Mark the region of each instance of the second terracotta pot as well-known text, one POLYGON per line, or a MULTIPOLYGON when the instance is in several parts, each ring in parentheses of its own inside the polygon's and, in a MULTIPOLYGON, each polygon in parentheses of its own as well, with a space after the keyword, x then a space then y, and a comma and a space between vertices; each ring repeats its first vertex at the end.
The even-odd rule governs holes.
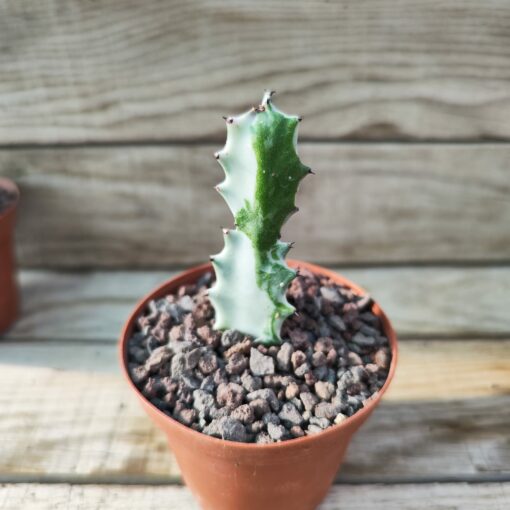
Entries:
POLYGON ((6 331, 14 322, 18 315, 19 303, 18 290, 15 277, 14 236, 14 228, 16 211, 19 199, 19 191, 15 184, 10 180, 0 178, 0 188, 4 189, 16 195, 16 198, 13 203, 0 213, 0 335, 6 331))
MULTIPOLYGON (((148 414, 165 433, 181 470, 184 480, 204 510, 314 510, 324 498, 337 473, 352 436, 371 414, 392 380, 397 360, 397 340, 394 330, 382 310, 375 303, 373 311, 381 320, 392 351, 392 360, 388 377, 382 389, 364 408, 343 422, 315 435, 267 445, 247 444, 220 440, 192 430, 166 415, 146 400, 130 379, 127 366, 127 343, 132 333, 136 319, 145 309, 149 301, 177 291, 180 285, 194 283, 205 272, 213 269, 207 264, 187 271, 172 279, 144 298, 134 310, 124 328, 120 342, 120 356, 123 373, 148 414)), ((292 260, 288 265, 304 267, 316 274, 328 276, 337 283, 348 287, 358 294, 365 294, 363 290, 340 275, 315 265, 292 260)))

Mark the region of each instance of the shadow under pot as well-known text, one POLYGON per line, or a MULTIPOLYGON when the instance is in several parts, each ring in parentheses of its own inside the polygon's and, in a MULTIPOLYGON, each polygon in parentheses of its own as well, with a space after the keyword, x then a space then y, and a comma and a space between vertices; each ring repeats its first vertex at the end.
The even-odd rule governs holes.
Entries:
POLYGON ((19 200, 19 191, 16 185, 11 181, 4 178, 0 178, 0 335, 7 331, 12 325, 18 316, 19 310, 19 297, 15 273, 14 238, 15 217, 19 200))

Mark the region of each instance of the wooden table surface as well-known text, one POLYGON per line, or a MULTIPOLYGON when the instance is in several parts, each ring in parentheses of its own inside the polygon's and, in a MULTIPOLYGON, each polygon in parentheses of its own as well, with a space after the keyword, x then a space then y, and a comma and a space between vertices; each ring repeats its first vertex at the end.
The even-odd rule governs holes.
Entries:
MULTIPOLYGON (((510 319, 504 298, 510 285, 510 269, 503 267, 415 268, 345 269, 344 273, 370 290, 393 320, 401 340, 401 358, 394 384, 373 416, 354 439, 344 465, 322 509, 409 509, 428 508, 505 509, 510 501, 510 347, 510 319), (471 306, 465 296, 478 296, 471 306)), ((0 343, 0 407, 3 413, 0 422, 0 509, 101 508, 159 508, 163 499, 168 508, 196 508, 187 489, 182 486, 178 467, 167 447, 164 436, 147 418, 121 378, 117 362, 116 341, 123 321, 138 298, 172 274, 164 272, 106 272, 66 273, 33 270, 21 272, 24 306, 23 318, 0 343)))

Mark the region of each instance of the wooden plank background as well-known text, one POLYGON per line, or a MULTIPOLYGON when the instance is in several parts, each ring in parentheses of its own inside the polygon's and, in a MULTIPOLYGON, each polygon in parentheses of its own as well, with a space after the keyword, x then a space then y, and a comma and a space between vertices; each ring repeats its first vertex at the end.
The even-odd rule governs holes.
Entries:
MULTIPOLYGON (((509 175, 510 145, 374 145, 302 144, 301 151, 303 160, 314 167, 317 174, 304 180, 297 200, 300 210, 289 222, 284 231, 284 238, 296 241, 295 257, 331 264, 466 261, 504 262, 510 260, 510 180, 509 175)), ((135 147, 14 150, 0 151, 0 169, 20 183, 23 195, 18 238, 20 262, 24 267, 164 267, 201 262, 220 249, 222 242, 220 226, 230 226, 233 221, 224 200, 212 189, 222 178, 222 171, 212 156, 214 146, 135 147)))
MULTIPOLYGON (((390 317, 401 339, 475 338, 510 338, 510 320, 507 304, 510 281, 510 270, 505 267, 454 268, 450 267, 414 267, 339 269, 345 276, 363 286, 380 304, 390 317)), ((31 270, 21 274, 23 312, 21 318, 5 338, 11 340, 84 340, 116 342, 123 323, 136 302, 175 273, 171 272, 98 271, 78 273, 31 270)))
POLYGON ((195 2, 122 0, 91 3, 78 0, 12 0, 0 4, 0 172, 19 181, 23 195, 18 236, 19 264, 34 268, 154 268, 201 262, 220 247, 219 225, 232 223, 226 205, 210 188, 221 179, 221 171, 210 155, 226 137, 221 115, 240 112, 258 101, 262 90, 269 85, 282 93, 276 98, 280 107, 303 115, 301 156, 318 174, 304 183, 298 200, 302 211, 288 224, 287 237, 297 242, 295 256, 329 264, 473 262, 506 263, 510 260, 509 162, 510 158, 510 4, 503 0, 434 2, 390 0, 296 2, 201 0, 195 2))
POLYGON ((79 0, 5 0, 0 7, 0 111, 0 140, 4 143, 69 143, 99 141, 179 140, 224 138, 220 115, 243 111, 247 104, 256 102, 265 86, 282 91, 281 105, 306 117, 302 134, 308 139, 371 138, 457 140, 492 138, 509 139, 510 95, 507 83, 510 76, 510 4, 505 0, 445 0, 432 2, 415 0, 314 1, 298 0, 292 2, 204 0, 191 2, 160 0, 125 0, 90 2, 79 0))

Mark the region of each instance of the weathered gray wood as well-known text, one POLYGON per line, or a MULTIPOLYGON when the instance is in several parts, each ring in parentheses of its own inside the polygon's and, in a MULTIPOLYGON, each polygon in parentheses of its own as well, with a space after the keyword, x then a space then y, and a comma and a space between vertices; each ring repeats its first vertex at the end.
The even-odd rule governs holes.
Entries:
MULTIPOLYGON (((484 337, 510 334, 510 319, 507 308, 510 277, 510 267, 475 268, 425 267, 396 267, 383 269, 371 268, 362 269, 344 268, 337 270, 367 289, 381 305, 392 321, 399 335, 406 337, 480 336, 484 337)), ((65 273, 32 270, 21 272, 23 314, 17 324, 6 336, 10 339, 117 340, 123 324, 137 301, 175 273, 169 272, 111 272, 65 273)))
MULTIPOLYGON (((508 163, 510 159, 510 145, 372 145, 302 144, 301 151, 303 160, 313 166, 317 175, 304 180, 297 200, 301 211, 290 220, 283 233, 285 238, 296 242, 294 257, 328 263, 361 263, 453 261, 510 261, 510 212, 508 163)), ((145 148, 134 147, 52 150, 0 150, 0 172, 16 179, 21 186, 23 196, 18 236, 19 256, 21 265, 35 267, 159 267, 203 261, 221 247, 220 226, 231 225, 233 221, 226 205, 212 187, 222 179, 222 171, 212 157, 214 146, 179 146, 145 148)))
MULTIPOLYGON (((1 342, 0 347, 0 409, 0 475, 5 479, 51 477, 64 480, 130 481, 142 482, 179 480, 179 470, 168 450, 164 435, 149 420, 119 374, 116 346, 112 344, 53 342, 1 342)), ((343 481, 440 480, 467 477, 479 479, 510 475, 510 446, 508 442, 508 424, 510 420, 510 341, 408 341, 401 344, 400 364, 394 383, 373 416, 354 439, 340 476, 343 481)))
POLYGON ((281 106, 305 115, 303 134, 315 138, 508 138, 510 134, 510 55, 508 51, 510 28, 510 6, 506 0, 466 1, 445 0, 441 2, 377 0, 360 2, 294 1, 292 5, 268 0, 232 2, 222 0, 180 1, 147 1, 85 2, 78 0, 3 1, 0 7, 0 140, 4 143, 188 139, 223 136, 220 115, 241 111, 258 100, 263 89, 271 86, 282 92, 281 106))
MULTIPOLYGON (((502 510, 507 507, 510 496, 510 483, 484 484, 454 483, 456 484, 382 485, 346 485, 333 487, 325 500, 318 510, 422 510, 426 508, 430 510, 502 510)), ((106 507, 110 510, 123 510, 127 508, 142 508, 146 510, 159 510, 165 505, 173 510, 200 510, 198 505, 187 488, 182 487, 126 486, 71 485, 63 484, 54 485, 32 484, 8 484, 0 488, 0 510, 51 510, 62 507, 68 510, 93 510, 106 507)))

